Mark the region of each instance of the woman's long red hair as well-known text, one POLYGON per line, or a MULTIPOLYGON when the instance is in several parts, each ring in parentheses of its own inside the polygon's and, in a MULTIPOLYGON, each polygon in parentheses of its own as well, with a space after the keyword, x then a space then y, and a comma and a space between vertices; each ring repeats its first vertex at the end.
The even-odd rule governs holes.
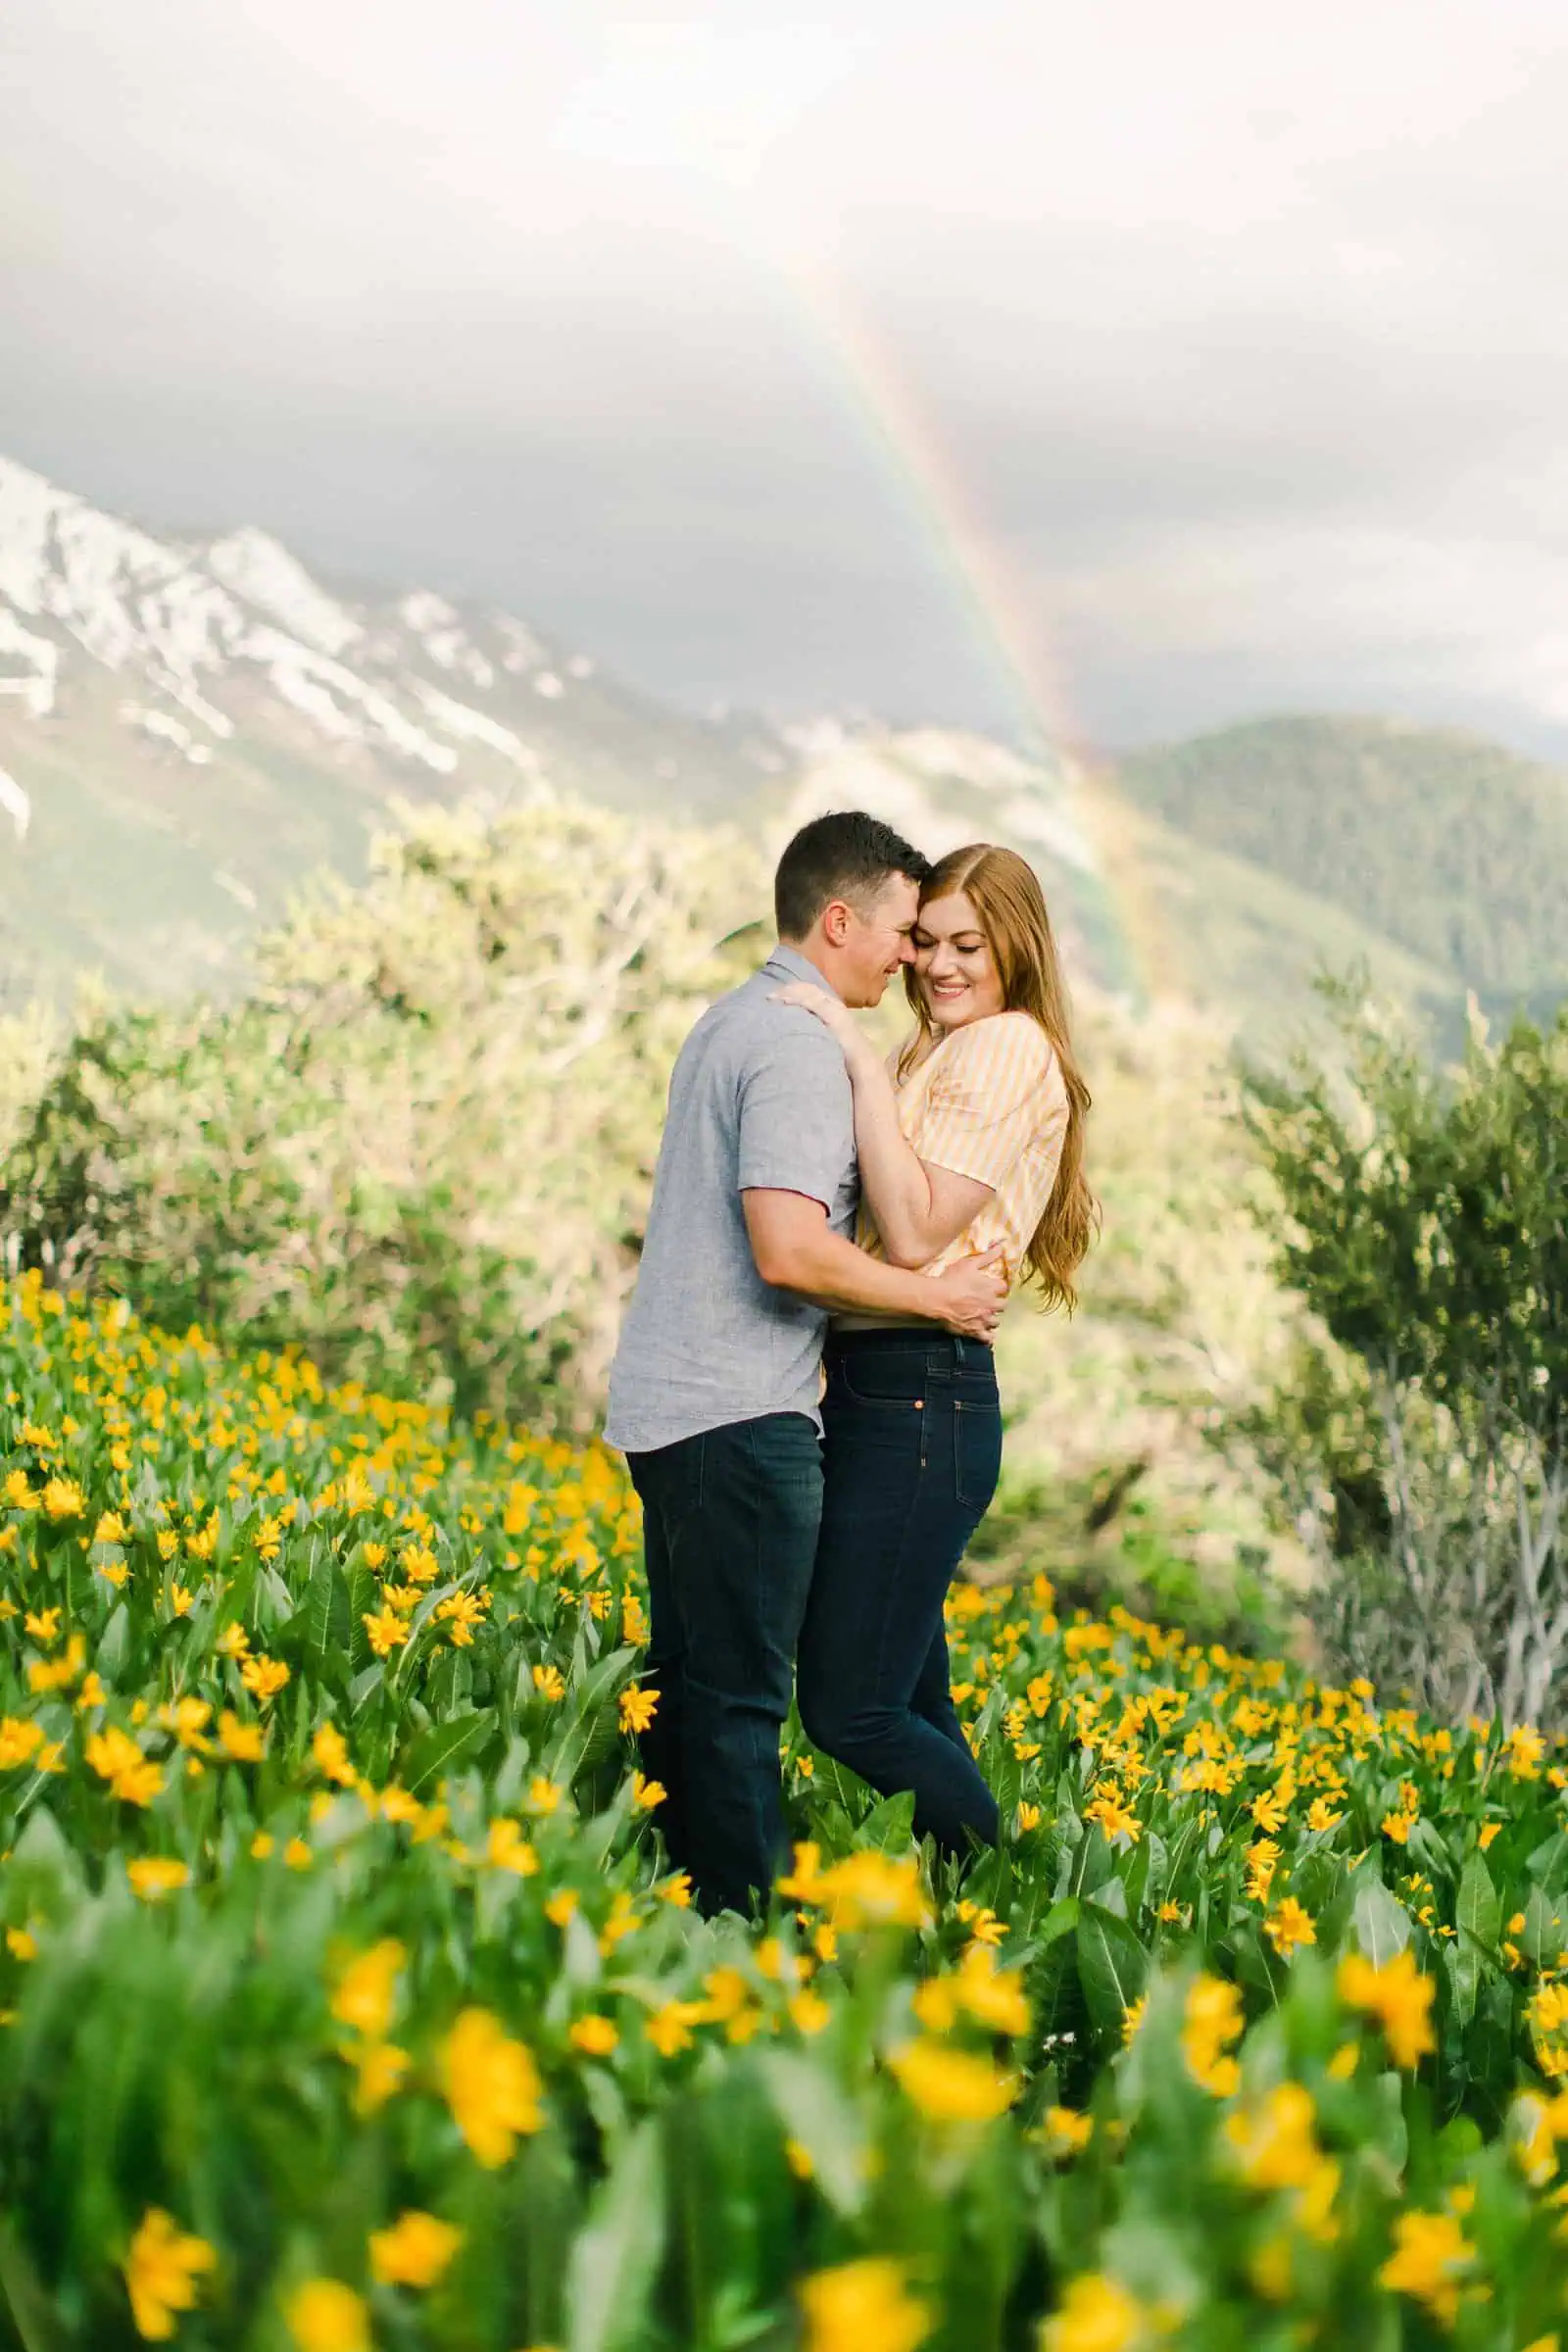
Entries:
MULTIPOLYGON (((921 906, 961 891, 978 913, 1002 983, 1004 1009, 1024 1011, 1040 1025, 1054 1051, 1068 1096, 1068 1122, 1053 1195, 1027 1248, 1025 1281, 1037 1281, 1045 1307, 1076 1306, 1075 1275, 1099 1227, 1099 1206, 1084 1175, 1085 1125, 1093 1101, 1072 1050, 1068 999, 1046 902, 1037 876, 1024 858, 1006 848, 977 843, 951 852, 934 866, 921 890, 921 906)), ((902 1076, 936 1033, 912 967, 906 967, 905 987, 919 1027, 901 1060, 902 1076)))

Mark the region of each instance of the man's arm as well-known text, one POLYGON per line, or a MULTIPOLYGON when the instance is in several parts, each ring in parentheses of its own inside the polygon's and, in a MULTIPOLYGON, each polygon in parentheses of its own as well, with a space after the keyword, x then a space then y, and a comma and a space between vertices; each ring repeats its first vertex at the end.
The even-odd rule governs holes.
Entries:
POLYGON ((936 1279, 875 1260, 829 1227, 824 1204, 798 1193, 750 1187, 741 1193, 747 1228, 759 1273, 768 1285, 800 1294, 834 1311, 862 1311, 933 1321, 966 1336, 989 1340, 994 1332, 1006 1295, 999 1249, 962 1260, 936 1279))

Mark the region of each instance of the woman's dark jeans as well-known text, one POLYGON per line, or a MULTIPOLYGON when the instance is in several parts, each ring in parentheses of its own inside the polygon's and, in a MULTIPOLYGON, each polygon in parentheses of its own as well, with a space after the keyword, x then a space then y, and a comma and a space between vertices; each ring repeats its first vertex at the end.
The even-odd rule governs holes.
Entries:
POLYGON ((939 1332, 902 1328, 832 1335, 827 1353, 828 1385, 823 1406, 825 1487, 822 1523, 798 1661, 797 1698, 804 1727, 814 1743, 885 1794, 913 1790, 915 1835, 932 1834, 944 1849, 963 1854, 973 1839, 997 1842, 998 1807, 968 1749, 951 1696, 943 1603, 967 1543, 993 1497, 1000 1468, 1003 1426, 991 1348, 939 1332))

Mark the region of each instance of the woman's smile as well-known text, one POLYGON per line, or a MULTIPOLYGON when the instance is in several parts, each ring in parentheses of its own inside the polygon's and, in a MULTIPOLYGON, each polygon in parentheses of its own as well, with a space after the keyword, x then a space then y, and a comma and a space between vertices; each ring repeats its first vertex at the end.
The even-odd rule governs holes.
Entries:
POLYGON ((922 905, 913 936, 917 979, 933 1020, 941 1028, 950 1029, 1003 1010, 1004 995, 997 962, 978 911, 964 893, 955 892, 922 905))

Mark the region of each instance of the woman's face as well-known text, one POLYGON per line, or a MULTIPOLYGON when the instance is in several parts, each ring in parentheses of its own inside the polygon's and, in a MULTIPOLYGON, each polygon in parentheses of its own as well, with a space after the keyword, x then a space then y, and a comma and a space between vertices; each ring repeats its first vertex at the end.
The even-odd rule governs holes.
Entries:
POLYGON ((965 893, 954 892, 921 905, 913 936, 916 983, 934 1025, 946 1032, 1004 1009, 1003 982, 976 908, 965 893))

